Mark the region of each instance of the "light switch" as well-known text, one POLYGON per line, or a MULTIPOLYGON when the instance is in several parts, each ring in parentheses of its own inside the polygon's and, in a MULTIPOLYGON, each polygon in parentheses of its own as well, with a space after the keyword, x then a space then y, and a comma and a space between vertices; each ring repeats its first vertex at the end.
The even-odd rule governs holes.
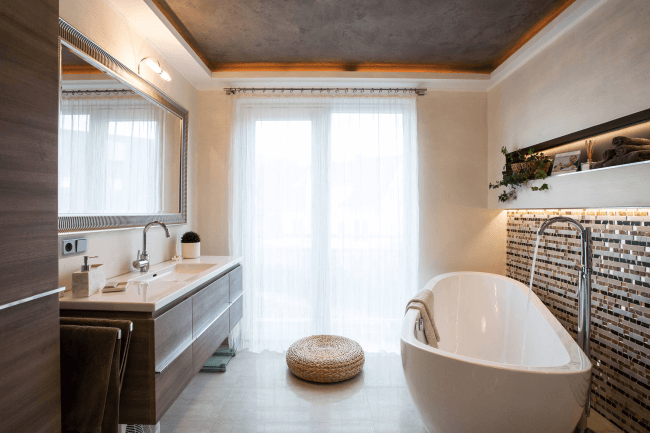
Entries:
POLYGON ((87 239, 85 238, 81 238, 76 240, 76 251, 77 253, 84 252, 87 250, 87 239))

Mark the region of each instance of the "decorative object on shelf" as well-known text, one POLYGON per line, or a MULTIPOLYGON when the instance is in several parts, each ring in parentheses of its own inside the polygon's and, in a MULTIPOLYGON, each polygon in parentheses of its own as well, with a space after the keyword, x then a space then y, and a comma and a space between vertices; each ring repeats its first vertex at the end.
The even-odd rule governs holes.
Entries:
MULTIPOLYGON (((586 166, 586 170, 587 170, 591 169, 593 162, 593 153, 595 145, 595 140, 591 139, 592 140, 585 140, 585 146, 587 150, 587 158, 588 160, 586 166)), ((585 172, 585 164, 582 164, 581 170, 585 172)))
POLYGON ((579 170, 580 164, 580 159, 581 151, 573 151, 569 152, 559 153, 555 155, 551 176, 562 174, 575 172, 579 170))
POLYGON ((641 138, 631 138, 623 136, 617 136, 612 139, 612 145, 616 147, 616 148, 622 145, 629 145, 646 146, 650 145, 650 140, 641 138))
POLYGON ((81 267, 81 271, 73 272, 72 277, 72 297, 75 298, 88 297, 103 289, 106 284, 106 279, 103 266, 102 264, 93 264, 91 265, 87 262, 92 258, 97 258, 97 256, 84 256, 84 263, 81 267))
POLYGON ((181 238, 182 254, 183 259, 191 259, 200 257, 200 236, 196 233, 191 231, 183 234, 181 238))
POLYGON ((613 137, 612 144, 615 148, 605 150, 602 155, 602 160, 594 164, 593 168, 609 167, 628 164, 637 162, 641 162, 650 160, 650 140, 641 138, 631 138, 623 136, 613 137))
POLYGON ((540 186, 529 186, 529 182, 533 180, 542 180, 548 177, 548 172, 552 163, 551 159, 542 153, 533 154, 532 148, 525 154, 518 150, 509 154, 504 146, 501 151, 506 156, 506 164, 502 172, 503 178, 496 183, 490 183, 488 188, 495 189, 502 187, 511 188, 502 192, 498 197, 499 202, 506 202, 512 199, 516 199, 516 189, 521 186, 527 186, 533 191, 540 191, 548 189, 548 185, 545 183, 540 186))

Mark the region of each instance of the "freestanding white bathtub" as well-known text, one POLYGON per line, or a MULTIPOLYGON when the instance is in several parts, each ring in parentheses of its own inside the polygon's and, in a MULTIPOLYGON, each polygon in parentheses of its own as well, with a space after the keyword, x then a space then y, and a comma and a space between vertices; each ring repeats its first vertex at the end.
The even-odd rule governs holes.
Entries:
POLYGON ((405 316, 401 331, 401 357, 408 389, 429 433, 571 433, 580 419, 586 399, 591 373, 591 363, 569 334, 536 296, 532 294, 526 331, 525 319, 528 288, 514 279, 486 273, 460 272, 441 275, 431 280, 425 288, 434 292, 434 314, 441 341, 438 349, 426 345, 423 333, 418 329, 419 312, 410 309, 405 316))

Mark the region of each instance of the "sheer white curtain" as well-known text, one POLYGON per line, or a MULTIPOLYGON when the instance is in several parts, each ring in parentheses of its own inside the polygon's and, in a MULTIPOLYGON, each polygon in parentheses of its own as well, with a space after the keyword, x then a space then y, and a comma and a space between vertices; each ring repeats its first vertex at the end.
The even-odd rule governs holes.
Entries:
POLYGON ((231 158, 231 216, 230 237, 232 254, 243 256, 245 293, 242 329, 243 345, 253 350, 286 350, 296 339, 315 334, 336 334, 356 339, 368 352, 400 350, 398 332, 407 299, 418 290, 418 194, 416 109, 414 97, 241 97, 234 98, 231 158))
POLYGON ((163 153, 165 111, 139 96, 109 96, 81 95, 67 96, 64 92, 61 103, 59 121, 59 214, 136 214, 161 212, 163 204, 163 153))

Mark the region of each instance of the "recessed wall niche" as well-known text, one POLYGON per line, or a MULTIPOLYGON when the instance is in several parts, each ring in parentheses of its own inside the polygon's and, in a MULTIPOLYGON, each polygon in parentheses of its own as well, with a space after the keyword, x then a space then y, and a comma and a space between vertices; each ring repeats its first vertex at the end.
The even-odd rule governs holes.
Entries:
MULTIPOLYGON (((595 140, 592 160, 593 164, 606 159, 603 155, 605 151, 616 148, 612 143, 613 138, 620 136, 650 140, 650 109, 649 109, 592 127, 529 147, 519 150, 525 153, 532 149, 534 153, 542 152, 553 160, 556 154, 574 151, 581 151, 580 160, 581 164, 588 162, 587 148, 585 144, 586 140, 595 140)), ((622 165, 614 165, 618 167, 622 165)))

